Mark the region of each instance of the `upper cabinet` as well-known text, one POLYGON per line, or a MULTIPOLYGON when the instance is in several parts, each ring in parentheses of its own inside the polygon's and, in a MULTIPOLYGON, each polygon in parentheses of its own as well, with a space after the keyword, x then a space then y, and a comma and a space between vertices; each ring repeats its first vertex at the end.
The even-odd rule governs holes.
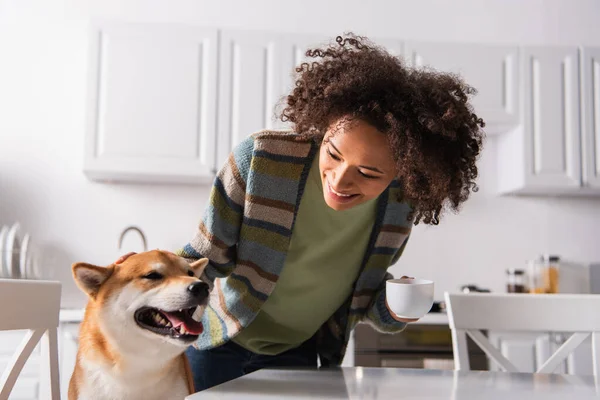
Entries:
POLYGON ((407 42, 404 47, 405 60, 411 65, 431 67, 440 71, 458 73, 467 84, 477 89, 477 95, 473 97, 472 102, 475 113, 485 121, 487 134, 503 133, 519 124, 519 103, 518 90, 519 78, 518 61, 518 47, 494 45, 407 42))
POLYGON ((567 47, 528 47, 523 49, 522 55, 524 120, 524 150, 529 156, 525 158, 526 184, 529 190, 546 190, 555 188, 559 191, 580 187, 581 181, 579 79, 579 58, 577 48, 567 47))
MULTIPOLYGON (((305 50, 326 45, 335 38, 324 36, 207 28, 180 25, 97 22, 91 26, 84 171, 89 178, 106 181, 193 183, 210 183, 234 147, 249 135, 264 129, 289 129, 291 125, 278 119, 287 96, 294 88, 295 68, 303 62, 311 62, 305 50)), ((498 193, 600 195, 600 48, 557 47, 553 46, 521 47, 502 45, 431 43, 372 37, 373 41, 394 55, 403 57, 409 65, 456 73, 478 91, 472 102, 475 113, 485 121, 488 141, 497 143, 498 193)))
POLYGON ((583 138, 582 142, 583 148, 583 184, 586 190, 593 191, 600 190, 600 48, 594 48, 584 47, 581 56, 582 64, 581 68, 582 74, 582 104, 583 138))
POLYGON ((521 87, 522 109, 522 121, 518 128, 504 134, 498 138, 498 181, 500 193, 556 195, 600 195, 598 176, 597 147, 598 125, 594 125, 594 115, 599 115, 597 107, 598 85, 598 66, 598 52, 592 49, 581 51, 576 47, 544 46, 544 47, 522 47, 520 57, 522 80, 521 87))
POLYGON ((247 136, 264 129, 285 129, 290 127, 279 119, 277 113, 283 105, 284 97, 292 90, 294 68, 305 60, 305 52, 309 47, 318 45, 327 37, 279 34, 249 31, 221 30, 219 85, 218 134, 217 170, 224 164, 231 150, 247 136))
MULTIPOLYGON (((327 44, 331 38, 326 36, 270 33, 251 31, 221 30, 220 43, 220 52, 218 126, 218 146, 216 165, 218 170, 225 163, 229 154, 233 148, 249 135, 264 129, 289 129, 291 124, 280 121, 279 115, 285 104, 285 98, 294 88, 295 68, 304 62, 312 61, 306 54, 306 50, 327 44)), ((402 42, 388 39, 373 41, 385 47, 393 54, 402 55, 402 42)))
POLYGON ((501 192, 532 193, 569 193, 579 188, 581 184, 581 176, 579 98, 579 61, 577 48, 569 47, 526 47, 521 49, 521 67, 522 77, 521 94, 523 101, 522 123, 520 128, 499 138, 499 182, 501 192))
POLYGON ((237 31, 222 31, 221 36, 219 83, 218 140, 217 168, 221 167, 225 162, 232 148, 249 135, 262 129, 273 128, 273 107, 281 94, 281 76, 282 72, 279 66, 282 55, 281 41, 276 36, 260 33, 237 31))
POLYGON ((214 171, 215 149, 217 75, 217 30, 194 27, 153 24, 125 24, 110 22, 97 22, 90 29, 86 140, 84 172, 92 179, 105 180, 196 183, 210 181, 214 171))

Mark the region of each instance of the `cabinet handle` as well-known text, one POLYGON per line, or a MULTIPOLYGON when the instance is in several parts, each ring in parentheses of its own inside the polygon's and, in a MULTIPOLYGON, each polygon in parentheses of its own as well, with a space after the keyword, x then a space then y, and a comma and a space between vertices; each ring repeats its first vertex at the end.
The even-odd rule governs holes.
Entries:
POLYGON ((551 336, 551 340, 554 344, 559 345, 561 345, 565 343, 566 342, 566 338, 564 334, 558 333, 552 333, 551 336))

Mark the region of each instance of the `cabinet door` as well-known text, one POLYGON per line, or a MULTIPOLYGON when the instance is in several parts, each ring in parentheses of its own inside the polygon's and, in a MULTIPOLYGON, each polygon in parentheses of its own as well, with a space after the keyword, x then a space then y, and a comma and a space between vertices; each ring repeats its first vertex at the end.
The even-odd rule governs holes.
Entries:
MULTIPOLYGON (((281 109, 285 106, 285 98, 293 88, 296 66, 311 59, 305 55, 307 49, 326 46, 333 38, 327 36, 231 30, 223 30, 221 34, 220 51, 217 168, 221 167, 226 161, 231 150, 245 138, 251 134, 264 129, 290 129, 291 125, 278 119, 281 109)), ((380 44, 389 49, 393 54, 400 55, 402 47, 400 41, 388 40, 379 41, 375 39, 375 43, 380 44)))
POLYGON ((91 179, 132 181, 197 183, 210 180, 214 169, 217 73, 217 30, 185 26, 132 24, 109 22, 93 23, 90 34, 85 172, 91 179))
POLYGON ((568 373, 576 375, 593 375, 593 349, 592 344, 591 335, 577 348, 576 348, 568 358, 568 373))
POLYGON ((274 106, 282 95, 281 86, 282 73, 281 69, 282 47, 281 35, 259 32, 223 30, 221 36, 219 82, 218 146, 217 168, 221 167, 225 162, 231 150, 245 138, 251 134, 264 129, 270 129, 274 127, 274 106))
POLYGON ((264 32, 224 30, 221 37, 218 123, 218 154, 217 165, 219 169, 226 161, 229 152, 247 136, 264 129, 289 129, 291 124, 280 121, 278 113, 285 104, 285 97, 293 87, 294 68, 307 59, 304 54, 308 48, 322 44, 328 38, 311 35, 295 35, 264 32))
POLYGON ((584 158, 583 167, 583 182, 585 186, 600 190, 600 48, 588 48, 582 48, 582 86, 581 84, 583 102, 582 107, 583 122, 582 137, 583 152, 582 153, 584 158))
POLYGON ((579 95, 579 60, 577 47, 525 47, 522 51, 523 96, 524 100, 524 161, 526 189, 530 191, 554 191, 579 189, 581 185, 581 177, 579 95))
POLYGON ((518 48, 510 46, 466 44, 451 44, 415 42, 406 42, 405 47, 405 57, 411 65, 431 67, 439 71, 456 73, 462 76, 465 82, 476 89, 479 93, 471 99, 476 114, 482 118, 486 123, 485 129, 488 134, 501 133, 518 125, 519 121, 518 76, 518 48))
MULTIPOLYGON (((489 340, 491 344, 500 350, 501 354, 505 357, 521 372, 534 372, 536 367, 536 336, 531 334, 507 333, 495 333, 489 332, 489 340)), ((490 371, 502 371, 495 362, 489 361, 490 371)))
MULTIPOLYGON (((320 58, 312 58, 305 55, 306 51, 311 48, 323 48, 330 44, 336 45, 336 37, 314 35, 286 34, 281 37, 281 46, 282 50, 281 65, 281 81, 282 85, 281 90, 283 96, 285 96, 293 89, 294 85, 295 68, 304 62, 318 61, 320 58)), ((372 38, 373 42, 377 45, 384 47, 392 55, 402 57, 403 53, 402 41, 386 38, 382 39, 372 38)), ((282 127, 289 127, 277 120, 276 125, 282 127)))
POLYGON ((79 323, 62 323, 59 328, 59 347, 60 369, 61 391, 64 394, 68 393, 68 389, 71 377, 73 373, 76 361, 77 352, 79 344, 79 323))
MULTIPOLYGON (((282 105, 285 105, 285 97, 293 90, 296 75, 295 68, 304 62, 310 63, 315 60, 319 60, 319 58, 314 59, 305 55, 308 49, 325 47, 333 38, 326 36, 291 34, 282 35, 282 55, 280 67, 281 69, 281 87, 282 105)), ((289 129, 291 125, 277 120, 276 127, 279 128, 289 129)))
MULTIPOLYGON (((540 333, 506 333, 494 332, 489 334, 490 343, 500 350, 501 354, 509 360, 517 368, 519 372, 528 372, 532 373, 539 369, 559 348, 563 342, 560 335, 540 333)), ((581 373, 584 371, 580 368, 575 372, 575 369, 570 367, 569 363, 565 361, 557 367, 553 373, 581 373)), ((490 362, 490 371, 500 371, 500 369, 494 362, 490 362)))

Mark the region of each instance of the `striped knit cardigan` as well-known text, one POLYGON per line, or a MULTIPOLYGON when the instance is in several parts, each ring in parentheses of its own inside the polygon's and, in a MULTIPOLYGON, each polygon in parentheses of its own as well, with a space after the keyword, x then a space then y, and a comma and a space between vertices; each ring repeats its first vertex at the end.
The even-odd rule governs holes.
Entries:
MULTIPOLYGON (((263 131, 249 137, 236 147, 214 181, 209 204, 194 239, 176 253, 190 260, 206 257, 210 260, 203 277, 215 283, 203 320, 205 330, 196 343, 196 348, 205 349, 215 347, 228 341, 252 321, 275 286, 284 264, 301 198, 311 164, 320 145, 315 140, 302 135, 286 132, 263 131)), ((322 366, 335 366, 341 364, 351 332, 358 322, 367 321, 380 331, 390 333, 401 331, 406 325, 392 318, 385 304, 385 281, 393 277, 386 271, 400 256, 408 239, 412 225, 409 219, 410 206, 398 201, 399 185, 395 180, 379 197, 375 222, 352 294, 316 333, 318 352, 322 366)))

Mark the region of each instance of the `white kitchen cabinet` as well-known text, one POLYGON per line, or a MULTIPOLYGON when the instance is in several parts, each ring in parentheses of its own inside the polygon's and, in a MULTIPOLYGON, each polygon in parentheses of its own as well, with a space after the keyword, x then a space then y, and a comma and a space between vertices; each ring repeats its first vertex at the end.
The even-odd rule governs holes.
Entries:
POLYGON ((581 54, 581 60, 582 120, 583 174, 582 178, 584 188, 588 190, 600 191, 600 48, 583 47, 581 54))
POLYGON ((518 128, 500 136, 498 140, 498 184, 500 193, 567 195, 585 194, 582 188, 582 172, 579 73, 579 50, 575 47, 545 46, 547 47, 522 47, 520 56, 522 77, 521 92, 523 103, 522 122, 518 128))
POLYGON ((311 46, 317 46, 328 38, 308 35, 291 35, 267 32, 223 30, 221 36, 218 123, 218 147, 217 168, 221 167, 226 161, 231 150, 247 136, 264 129, 287 129, 290 125, 279 121, 276 107, 289 92, 292 88, 294 67, 305 60, 305 51, 311 46))
POLYGON ((88 88, 84 172, 90 179, 108 181, 168 182, 193 183, 211 181, 214 172, 215 152, 218 33, 216 29, 164 24, 135 24, 111 22, 95 22, 91 28, 89 47, 88 88))
POLYGON ((513 128, 519 124, 519 101, 518 92, 519 76, 518 63, 519 59, 518 48, 514 46, 415 42, 410 41, 405 43, 404 52, 407 62, 411 65, 420 67, 425 66, 441 71, 459 74, 467 84, 477 89, 478 93, 472 99, 472 103, 475 113, 486 122, 486 133, 490 134, 503 133, 513 128))
MULTIPOLYGON (((90 39, 84 172, 92 180, 162 183, 211 183, 215 172, 222 167, 232 149, 245 137, 263 129, 286 129, 291 126, 277 118, 286 96, 293 88, 294 67, 305 60, 305 49, 323 45, 334 38, 327 36, 234 30, 163 24, 137 24, 101 21, 92 24, 90 39)), ((403 55, 410 65, 431 67, 440 71, 458 73, 479 92, 472 100, 474 110, 486 123, 486 133, 497 137, 497 184, 499 193, 554 195, 600 194, 600 48, 585 48, 552 46, 520 48, 506 45, 430 43, 387 38, 372 39, 395 55, 403 55)))
POLYGON ((226 161, 231 150, 247 136, 260 130, 273 127, 273 108, 281 94, 281 70, 282 46, 280 36, 259 32, 234 31, 224 30, 221 34, 221 42, 219 79, 218 134, 218 148, 217 168, 221 167, 226 161))
MULTIPOLYGON (((308 49, 324 47, 331 41, 335 39, 327 36, 292 34, 286 34, 281 36, 282 55, 281 64, 281 96, 286 96, 294 89, 295 68, 304 62, 318 61, 320 59, 308 57, 305 54, 308 49)), ((279 126, 283 128, 289 128, 289 125, 278 121, 279 126)))
MULTIPOLYGON (((538 336, 532 334, 504 333, 496 333, 490 332, 488 336, 490 343, 495 347, 500 350, 501 354, 514 364, 519 371, 526 372, 535 372, 536 366, 536 339, 538 336)), ((495 362, 490 362, 489 367, 490 371, 502 371, 495 362)))
MULTIPOLYGON (((558 349, 566 340, 571 335, 551 334, 521 333, 490 332, 488 335, 490 343, 500 350, 501 354, 514 364, 517 369, 521 372, 534 372, 542 366, 558 349)), ((574 351, 569 355, 565 361, 553 373, 559 373, 577 375, 593 375, 591 351, 591 339, 589 338, 574 351)), ((490 362, 489 370, 494 371, 502 370, 495 363, 490 362)))
POLYGON ((75 367, 77 352, 79 344, 79 322, 70 322, 66 323, 61 323, 59 330, 59 357, 61 397, 67 399, 69 383, 75 367))
MULTIPOLYGON (((217 169, 225 163, 230 152, 239 142, 249 135, 263 129, 289 129, 291 125, 280 120, 279 113, 285 105, 285 97, 293 89, 295 68, 303 62, 310 62, 311 58, 305 55, 307 49, 326 45, 335 39, 327 36, 277 33, 271 32, 228 30, 222 30, 220 41, 218 129, 217 169)), ((402 41, 390 39, 373 40, 395 55, 402 55, 402 41)))

